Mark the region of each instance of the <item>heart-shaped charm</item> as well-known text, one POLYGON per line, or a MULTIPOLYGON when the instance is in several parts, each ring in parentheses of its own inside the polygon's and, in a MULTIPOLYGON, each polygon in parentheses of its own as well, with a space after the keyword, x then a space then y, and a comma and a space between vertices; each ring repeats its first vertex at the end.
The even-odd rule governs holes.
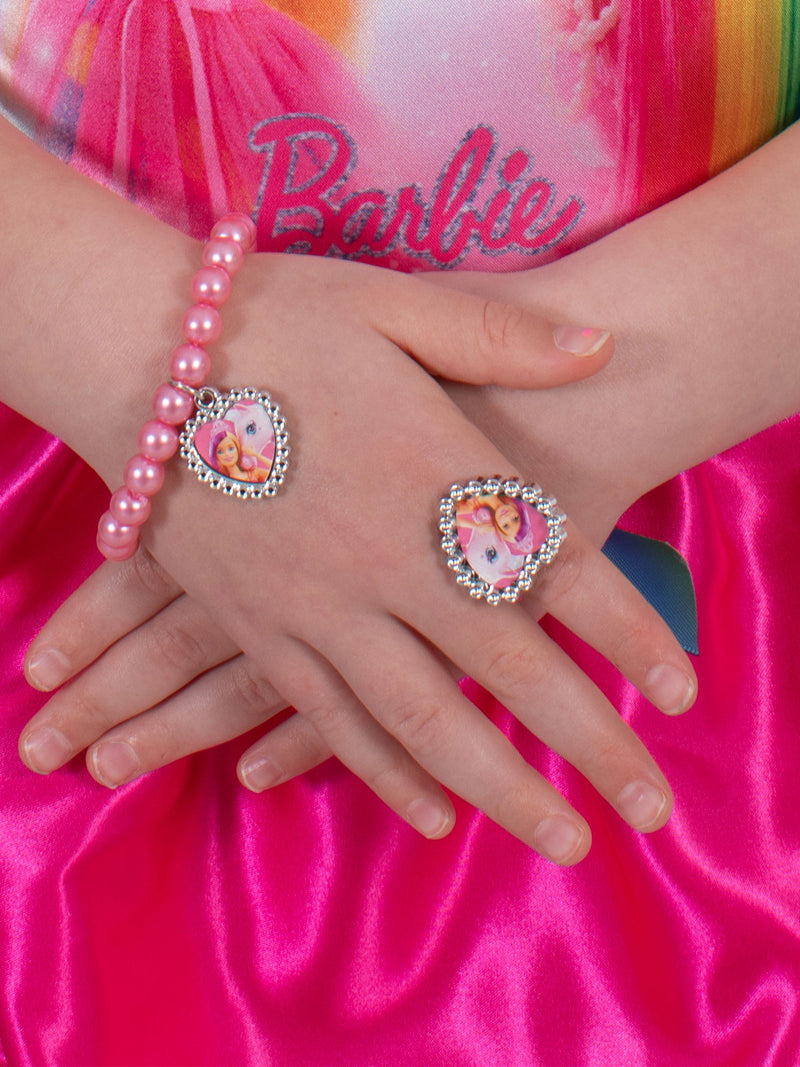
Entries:
POLYGON ((467 587, 473 597, 497 604, 503 601, 514 602, 522 591, 529 589, 537 570, 553 559, 566 535, 564 524, 567 517, 558 511, 555 498, 545 496, 538 485, 523 485, 514 480, 487 479, 470 481, 467 485, 453 485, 448 496, 441 500, 439 528, 442 534, 441 544, 458 583, 467 587))
POLYGON ((288 464, 289 444, 285 421, 269 394, 251 388, 235 389, 223 395, 208 386, 197 390, 194 397, 197 410, 195 417, 187 422, 181 435, 181 454, 201 481, 226 494, 246 498, 258 498, 275 495, 285 476, 288 464))

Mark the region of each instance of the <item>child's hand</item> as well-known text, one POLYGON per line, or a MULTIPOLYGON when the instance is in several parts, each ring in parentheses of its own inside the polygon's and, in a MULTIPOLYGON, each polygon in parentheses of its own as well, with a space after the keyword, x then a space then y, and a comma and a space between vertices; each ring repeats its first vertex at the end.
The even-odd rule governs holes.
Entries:
MULTIPOLYGON (((790 357, 792 338, 797 336, 797 317, 790 290, 797 273, 797 212, 793 194, 799 132, 795 128, 697 191, 550 267, 519 276, 462 279, 458 284, 509 304, 534 302, 556 322, 580 300, 580 320, 591 321, 601 309, 604 323, 626 338, 624 360, 618 355, 609 371, 592 381, 542 393, 454 388, 453 394, 475 422, 485 425, 514 465, 539 478, 600 542, 626 504, 657 482, 782 418, 800 406, 795 362, 790 357), (774 206, 768 220, 759 209, 765 201, 774 206)), ((12 364, 6 389, 19 410, 49 379, 40 373, 29 380, 12 364)), ((70 428, 47 421, 56 404, 41 388, 42 409, 28 408, 31 416, 67 438, 70 428)), ((79 359, 84 343, 66 366, 86 378, 79 359)), ((8 351, 24 351, 24 332, 8 351)), ((55 396, 63 395, 66 383, 60 378, 55 396)), ((94 667, 83 676, 88 686, 94 667)), ((142 302, 142 315, 153 299, 142 302)))
POLYGON ((284 700, 258 676, 256 669, 197 604, 187 597, 146 550, 141 548, 133 558, 120 564, 103 563, 49 620, 29 649, 25 666, 30 682, 37 688, 51 690, 70 679, 26 727, 21 740, 21 754, 31 763, 25 744, 35 729, 45 730, 39 758, 55 766, 90 745, 86 765, 101 784, 114 786, 190 753, 219 744, 249 731, 286 706, 284 700), (64 751, 59 748, 60 737, 70 738, 64 751))
MULTIPOLYGON (((523 840, 561 862, 574 862, 588 850, 589 830, 558 794, 524 763, 505 738, 461 695, 437 652, 482 683, 550 745, 570 759, 635 826, 649 830, 665 822, 671 805, 668 786, 643 747, 582 673, 542 633, 530 616, 548 610, 607 655, 641 688, 647 692, 661 665, 674 666, 683 682, 682 706, 693 693, 693 672, 664 624, 606 560, 573 529, 555 562, 540 577, 528 608, 475 604, 453 583, 437 543, 438 501, 452 481, 514 468, 462 417, 436 384, 384 336, 419 354, 424 348, 425 310, 412 323, 397 314, 398 297, 423 283, 328 261, 258 257, 240 277, 246 300, 226 351, 232 370, 220 370, 222 381, 267 385, 281 400, 295 431, 295 464, 285 490, 273 500, 244 506, 204 489, 187 472, 173 470, 152 526, 152 551, 211 619, 205 665, 232 654, 231 644, 215 645, 223 632, 250 657, 253 672, 304 713, 336 754, 409 821, 425 811, 424 830, 436 837, 453 821, 450 806, 434 779, 461 794, 523 840), (365 306, 373 322, 395 316, 383 335, 364 324, 365 306), (641 801, 643 781, 656 793, 650 810, 641 801)), ((159 681, 164 699, 175 689, 174 681, 159 681)))
MULTIPOLYGON (((256 664, 238 651, 205 613, 187 596, 144 549, 124 564, 104 564, 62 605, 33 642, 25 662, 31 680, 40 688, 51 689, 73 678, 41 709, 20 738, 23 758, 30 761, 24 745, 34 729, 41 728, 57 765, 88 746, 87 767, 98 782, 114 787, 189 754, 227 741, 260 726, 285 708, 285 702, 261 676, 256 664), (58 743, 67 736, 65 750, 58 743)), ((244 754, 238 768, 243 784, 257 791, 282 783, 316 766, 331 755, 331 749, 309 719, 294 713, 244 754)), ((402 766, 394 768, 419 789, 417 811, 441 812, 441 794, 430 781, 419 779, 418 768, 400 752, 402 766)), ((392 766, 398 754, 392 738, 378 732, 373 739, 375 756, 392 766)), ((429 836, 439 836, 451 827, 452 812, 448 821, 429 836)))

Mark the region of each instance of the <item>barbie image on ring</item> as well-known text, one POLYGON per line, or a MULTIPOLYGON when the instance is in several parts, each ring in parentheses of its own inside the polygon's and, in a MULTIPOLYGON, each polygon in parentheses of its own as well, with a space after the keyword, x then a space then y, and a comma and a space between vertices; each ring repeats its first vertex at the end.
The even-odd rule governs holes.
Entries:
POLYGON ((203 461, 214 470, 232 480, 247 483, 265 483, 269 477, 275 453, 275 431, 268 413, 256 400, 241 400, 226 411, 223 417, 205 424, 198 429, 195 438, 195 445, 203 461))
POLYGON ((456 513, 456 524, 459 542, 469 565, 481 579, 499 589, 506 588, 514 582, 525 564, 525 557, 538 551, 548 538, 548 520, 534 507, 521 499, 514 499, 504 495, 484 494, 460 501, 456 513))

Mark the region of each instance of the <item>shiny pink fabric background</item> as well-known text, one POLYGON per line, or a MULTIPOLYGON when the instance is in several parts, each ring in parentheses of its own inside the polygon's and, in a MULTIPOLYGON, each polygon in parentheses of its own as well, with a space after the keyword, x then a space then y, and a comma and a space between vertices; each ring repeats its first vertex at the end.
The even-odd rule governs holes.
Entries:
POLYGON ((644 500, 626 518, 628 527, 672 541, 687 557, 697 578, 701 642, 699 702, 684 719, 664 719, 585 650, 573 649, 656 754, 677 795, 675 814, 666 828, 647 838, 627 829, 585 782, 484 698, 477 701, 588 817, 595 837, 590 857, 574 870, 556 869, 461 803, 455 832, 442 842, 424 842, 332 761, 300 781, 256 797, 239 788, 233 770, 246 738, 154 773, 111 794, 89 779, 80 760, 47 779, 34 776, 16 758, 16 736, 43 698, 26 687, 19 670, 24 648, 45 616, 97 561, 88 545, 105 490, 65 448, 5 410, 1 437, 11 444, 2 473, 2 698, 0 852, 2 886, 0 1035, 8 1064, 245 1065, 580 1065, 793 1064, 799 1058, 800 916, 796 636, 790 621, 796 609, 800 513, 794 451, 800 424, 794 419, 676 480, 644 500), (57 546, 51 530, 71 531, 57 546))
MULTIPOLYGON (((248 738, 186 760, 110 793, 89 779, 80 761, 46 779, 34 776, 17 760, 15 739, 44 697, 29 690, 20 674, 24 648, 55 606, 100 562, 92 543, 107 491, 65 447, 4 408, 0 412, 0 606, 1 618, 0 957, 0 1046, 12 1066, 288 1064, 292 1067, 446 1067, 788 1065, 800 1062, 800 920, 796 632, 800 514, 796 460, 800 421, 793 419, 670 483, 640 503, 624 518, 627 528, 670 541, 686 555, 696 579, 700 614, 700 698, 686 718, 664 719, 568 635, 562 638, 653 750, 676 791, 676 810, 667 828, 647 838, 628 830, 586 783, 467 682, 474 698, 589 819, 595 836, 592 853, 576 870, 556 869, 461 803, 455 831, 444 842, 424 842, 333 762, 300 780, 257 797, 238 787, 233 767, 248 738)), ((240 209, 260 174, 241 137, 266 115, 306 109, 332 115, 376 150, 353 175, 354 186, 406 181, 416 165, 438 168, 451 131, 438 139, 430 161, 383 159, 373 115, 329 51, 260 4, 102 2, 90 7, 103 27, 93 82, 70 87, 60 75, 82 4, 40 5, 30 41, 63 41, 52 53, 52 85, 22 49, 18 87, 42 138, 54 112, 81 114, 93 148, 81 155, 62 133, 49 146, 192 233, 203 234, 221 196, 240 209), (231 110, 213 113, 223 167, 216 177, 182 149, 182 126, 158 126, 152 101, 170 99, 177 115, 203 94, 198 56, 209 62, 209 107, 228 84, 209 56, 247 73, 231 110), (123 69, 144 91, 142 119, 129 124, 131 97, 111 75, 123 69), (141 160, 152 159, 153 145, 164 145, 163 184, 148 185, 141 160), (266 87, 250 111, 253 80, 266 87), (238 23, 213 21, 236 7, 238 23), (181 23, 192 8, 196 37, 181 23)), ((606 165, 589 168, 584 188, 597 191, 609 177, 606 165)), ((519 110, 509 117, 509 147, 523 124, 519 110)))

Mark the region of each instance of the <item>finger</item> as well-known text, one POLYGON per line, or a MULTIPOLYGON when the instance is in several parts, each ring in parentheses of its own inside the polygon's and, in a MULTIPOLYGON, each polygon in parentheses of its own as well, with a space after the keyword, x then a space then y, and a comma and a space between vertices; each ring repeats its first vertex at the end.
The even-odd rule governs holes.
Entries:
MULTIPOLYGON (((248 776, 248 787, 259 791, 295 778, 320 765, 333 755, 330 747, 307 718, 295 712, 268 732, 250 752, 251 757, 257 751, 257 758, 264 763, 263 779, 256 785, 252 776, 248 776)), ((442 658, 442 663, 454 681, 458 681, 464 673, 442 658)))
POLYGON ((569 535, 551 564, 539 575, 534 597, 522 602, 538 616, 543 611, 548 612, 607 658, 659 709, 670 715, 680 714, 692 705, 697 695, 697 680, 689 659, 664 620, 616 567, 568 522, 569 535))
POLYGON ((593 683, 553 641, 524 612, 512 607, 507 612, 475 604, 472 610, 451 608, 430 638, 547 745, 576 767, 637 831, 656 830, 668 820, 673 801, 669 785, 647 749, 593 683))
POLYGON ((390 284, 376 289, 375 299, 368 304, 371 324, 437 376, 478 385, 493 384, 518 388, 546 388, 579 380, 599 371, 612 358, 614 342, 608 329, 550 322, 522 306, 457 290, 425 284, 416 277, 398 276, 390 284), (397 284, 408 289, 404 299, 398 299, 397 284))
MULTIPOLYGON (((514 746, 457 688, 446 669, 400 621, 388 618, 351 620, 347 634, 328 632, 326 653, 331 661, 341 664, 343 679, 365 707, 431 777, 477 807, 519 839, 562 866, 575 863, 588 852, 591 836, 587 824, 546 780, 526 763, 514 746), (355 661, 348 652, 354 645, 360 649, 355 661), (382 663, 382 672, 373 671, 375 662, 382 663)), ((348 747, 359 739, 338 733, 336 716, 327 701, 316 704, 296 688, 294 677, 280 683, 281 691, 310 718, 319 733, 341 760, 351 766, 348 747), (292 693, 285 692, 284 685, 295 686, 292 693)), ((315 636, 315 643, 324 646, 326 635, 315 636)))
POLYGON ((266 722, 285 707, 285 702, 268 682, 263 679, 247 657, 239 655, 200 676, 184 688, 153 708, 121 723, 104 734, 88 749, 86 759, 88 771, 100 784, 113 788, 188 755, 227 742, 266 722))
POLYGON ((24 667, 26 678, 35 689, 52 691, 90 664, 117 640, 134 629, 178 596, 183 591, 145 549, 141 549, 131 558, 123 562, 104 563, 66 600, 48 621, 31 644, 25 656, 24 667))
POLYGON ((246 774, 244 760, 240 763, 239 772, 242 783, 255 792, 286 782, 311 770, 327 760, 333 755, 331 748, 308 719, 295 712, 272 729, 248 751, 246 774))
MULTIPOLYGON (((258 791, 286 782, 315 768, 330 758, 333 754, 329 745, 320 735, 309 719, 295 712, 270 730, 246 755, 252 765, 248 770, 246 783, 248 788, 258 791)), ((463 677, 464 673, 442 658, 443 665, 455 682, 463 677)), ((240 763, 240 777, 242 772, 240 763)))
POLYGON ((150 620, 114 644, 103 656, 55 694, 28 723, 20 737, 20 756, 29 768, 39 773, 49 773, 62 765, 115 725, 157 704, 209 668, 235 655, 239 651, 212 619, 186 596, 170 604, 150 620))
MULTIPOLYGON (((425 837, 434 838, 445 836, 454 825, 455 815, 451 802, 431 776, 418 765, 404 748, 385 732, 354 696, 337 672, 317 653, 299 641, 288 639, 281 643, 280 652, 269 657, 276 665, 275 677, 283 695, 294 704, 330 747, 331 751, 360 778, 391 808, 425 837)), ((258 743, 241 758, 238 773, 243 784, 256 791, 286 779, 276 776, 284 769, 272 765, 263 745, 258 743)))
MULTIPOLYGON (((522 602, 535 619, 547 610, 603 654, 651 701, 669 715, 690 707, 696 695, 696 678, 690 662, 678 645, 668 627, 634 588, 603 555, 593 548, 570 523, 570 535, 556 559, 540 577, 535 596, 522 602)), ((329 758, 331 750, 308 721, 295 715, 275 729, 260 743, 262 756, 281 769, 276 781, 284 781, 301 774, 329 758)))

